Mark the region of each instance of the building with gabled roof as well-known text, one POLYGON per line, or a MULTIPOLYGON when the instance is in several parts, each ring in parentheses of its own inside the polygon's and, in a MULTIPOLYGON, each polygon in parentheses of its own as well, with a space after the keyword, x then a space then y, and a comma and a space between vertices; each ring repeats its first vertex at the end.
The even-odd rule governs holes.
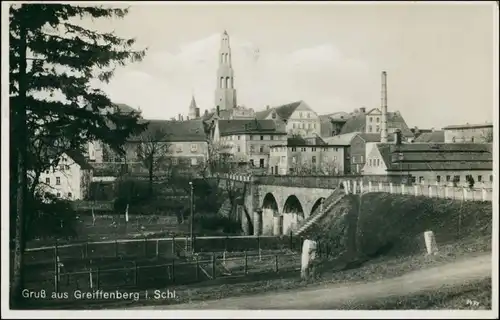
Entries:
POLYGON ((451 125, 447 126, 443 128, 445 137, 445 143, 492 143, 493 128, 493 124, 488 122, 481 124, 473 124, 451 125))
POLYGON ((275 107, 270 107, 262 111, 256 112, 256 118, 259 120, 266 120, 283 121, 286 125, 286 130, 289 135, 299 135, 305 137, 315 136, 321 134, 321 123, 319 115, 307 104, 303 100, 275 107))
POLYGON ((269 146, 275 144, 286 144, 287 139, 286 128, 283 122, 270 120, 244 119, 227 120, 221 119, 216 119, 211 132, 212 143, 221 145, 225 151, 231 155, 232 161, 243 164, 248 164, 252 167, 267 168, 269 159, 269 146))
POLYGON ((74 200, 79 200, 86 199, 89 193, 91 180, 92 180, 93 168, 86 157, 79 150, 68 150, 60 156, 56 166, 41 173, 39 178, 40 184, 40 188, 45 192, 50 193, 59 198, 73 201, 74 200))
POLYGON ((431 143, 399 143, 381 143, 375 142, 367 144, 366 155, 367 160, 362 173, 368 175, 382 175, 401 178, 408 177, 411 182, 430 184, 453 184, 461 186, 467 186, 467 177, 471 176, 476 183, 492 184, 493 178, 492 144, 477 144, 469 143, 465 144, 431 143))

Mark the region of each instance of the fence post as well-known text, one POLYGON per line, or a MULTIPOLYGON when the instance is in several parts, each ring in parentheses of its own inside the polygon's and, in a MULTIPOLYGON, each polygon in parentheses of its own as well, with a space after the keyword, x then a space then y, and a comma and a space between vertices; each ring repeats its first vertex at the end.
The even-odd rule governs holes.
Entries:
POLYGON ((244 251, 244 274, 247 275, 248 271, 248 258, 247 253, 248 252, 244 251))
POLYGON ((277 274, 279 270, 278 259, 278 255, 275 255, 275 271, 277 274))
POLYGON ((290 250, 293 250, 293 237, 292 230, 290 230, 290 250))
POLYGON ((216 260, 215 253, 212 253, 212 278, 215 279, 216 277, 216 260))
POLYGON ((57 239, 54 248, 54 261, 55 273, 54 286, 55 292, 58 292, 59 286, 59 265, 58 252, 58 248, 57 239))
POLYGON ((137 287, 138 283, 138 270, 137 263, 138 262, 134 261, 134 285, 136 285, 137 287))
POLYGON ((158 258, 159 254, 159 241, 157 238, 156 243, 156 258, 158 258))
POLYGON ((115 257, 118 257, 118 242, 119 241, 115 240, 115 257))
POLYGON ((96 273, 96 289, 99 289, 100 285, 100 270, 101 269, 97 268, 96 273))
POLYGON ((89 273, 89 281, 90 287, 92 290, 93 286, 93 279, 92 272, 92 268, 90 268, 89 273))
POLYGON ((227 235, 224 241, 224 251, 227 251, 227 247, 228 237, 227 235))
POLYGON ((200 269, 199 262, 199 258, 197 254, 196 257, 196 279, 198 282, 199 278, 199 267, 200 269))
POLYGON ((174 260, 173 258, 171 267, 172 271, 172 282, 175 283, 175 259, 174 260))
POLYGON ((260 253, 260 235, 257 235, 257 246, 260 253))
POLYGON ((172 250, 172 254, 175 255, 175 235, 172 235, 172 242, 171 246, 172 250))

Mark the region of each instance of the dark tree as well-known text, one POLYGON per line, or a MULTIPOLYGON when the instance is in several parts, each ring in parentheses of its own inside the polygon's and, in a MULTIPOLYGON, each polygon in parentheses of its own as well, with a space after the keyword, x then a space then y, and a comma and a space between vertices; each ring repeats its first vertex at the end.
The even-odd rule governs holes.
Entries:
MULTIPOLYGON (((89 141, 100 141, 123 153, 122 145, 129 134, 138 134, 144 127, 137 123, 138 116, 112 113, 105 110, 113 105, 104 92, 92 85, 95 80, 108 82, 116 67, 140 60, 145 56, 145 50, 133 50, 135 39, 123 39, 112 33, 99 32, 81 26, 82 19, 101 19, 122 18, 127 14, 127 10, 90 6, 79 6, 67 4, 13 4, 9 11, 10 46, 9 50, 10 76, 11 140, 11 151, 12 175, 18 179, 12 180, 11 188, 16 189, 13 198, 15 226, 11 231, 15 236, 14 272, 11 288, 11 304, 16 305, 22 288, 23 280, 22 274, 24 238, 23 233, 27 202, 28 184, 27 173, 55 163, 60 155, 68 149, 83 150, 89 141), (44 147, 52 149, 49 157, 39 157, 35 162, 30 152, 44 147)), ((42 156, 50 152, 41 152, 42 156)), ((38 183, 33 178, 32 183, 38 183)))

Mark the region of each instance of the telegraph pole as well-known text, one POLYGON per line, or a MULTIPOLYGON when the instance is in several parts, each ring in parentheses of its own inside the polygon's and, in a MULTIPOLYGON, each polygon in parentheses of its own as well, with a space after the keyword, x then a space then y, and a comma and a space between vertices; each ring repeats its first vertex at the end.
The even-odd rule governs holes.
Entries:
POLYGON ((194 189, 192 181, 189 182, 190 188, 190 240, 191 252, 194 252, 194 246, 193 248, 194 243, 193 234, 193 226, 194 218, 193 220, 194 212, 194 200, 193 196, 194 192, 193 193, 194 189))

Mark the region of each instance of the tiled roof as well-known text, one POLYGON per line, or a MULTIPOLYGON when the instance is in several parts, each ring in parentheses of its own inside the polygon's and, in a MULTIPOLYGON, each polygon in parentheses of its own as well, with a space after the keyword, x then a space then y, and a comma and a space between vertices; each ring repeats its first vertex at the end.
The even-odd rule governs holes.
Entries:
POLYGON ((359 132, 350 132, 352 133, 341 134, 336 136, 325 138, 324 139, 325 142, 330 145, 341 145, 348 146, 350 145, 352 140, 355 136, 359 134, 359 132))
POLYGON ((454 129, 458 129, 477 128, 492 128, 494 124, 490 123, 484 123, 482 124, 470 124, 454 125, 450 125, 443 128, 443 130, 454 129))
POLYGON ((376 144, 389 171, 425 171, 448 170, 492 170, 492 145, 484 144, 450 144, 438 143, 434 144, 430 143, 414 143, 401 145, 389 144, 376 144), (402 156, 402 161, 400 158, 400 153, 402 156))
POLYGON ((85 158, 82 153, 76 150, 67 150, 65 153, 77 164, 79 165, 82 170, 89 170, 93 169, 91 165, 89 164, 85 158))
POLYGON ((281 119, 288 120, 290 117, 294 112, 303 102, 304 101, 297 101, 295 102, 294 102, 276 107, 274 107, 278 115, 281 119))
MULTIPOLYGON (((355 132, 366 132, 366 113, 359 113, 357 114, 353 114, 351 118, 347 120, 340 133, 341 134, 355 132)), ((389 129, 392 128, 401 130, 402 135, 405 137, 412 137, 414 136, 412 132, 409 128, 401 114, 398 112, 387 112, 387 125, 389 129)))
POLYGON ((256 119, 261 120, 262 120, 266 119, 273 110, 274 109, 266 109, 261 111, 255 112, 255 115, 256 119))
POLYGON ((121 103, 115 103, 114 106, 116 107, 116 111, 123 114, 134 113, 139 113, 140 111, 128 105, 121 103))
POLYGON ((143 120, 138 123, 148 123, 147 129, 137 136, 128 140, 132 142, 138 142, 156 136, 161 137, 157 134, 160 132, 162 137, 159 141, 172 142, 207 141, 207 137, 205 133, 203 122, 199 120, 177 121, 165 120, 143 120))
POLYGON ((416 143, 423 143, 427 142, 440 143, 444 143, 445 139, 444 135, 444 131, 436 131, 432 132, 424 132, 419 135, 414 141, 416 143))
POLYGON ((241 134, 248 133, 285 134, 286 134, 286 129, 284 124, 280 121, 268 120, 246 119, 237 119, 235 120, 219 120, 218 123, 219 127, 219 131, 221 135, 241 134))

